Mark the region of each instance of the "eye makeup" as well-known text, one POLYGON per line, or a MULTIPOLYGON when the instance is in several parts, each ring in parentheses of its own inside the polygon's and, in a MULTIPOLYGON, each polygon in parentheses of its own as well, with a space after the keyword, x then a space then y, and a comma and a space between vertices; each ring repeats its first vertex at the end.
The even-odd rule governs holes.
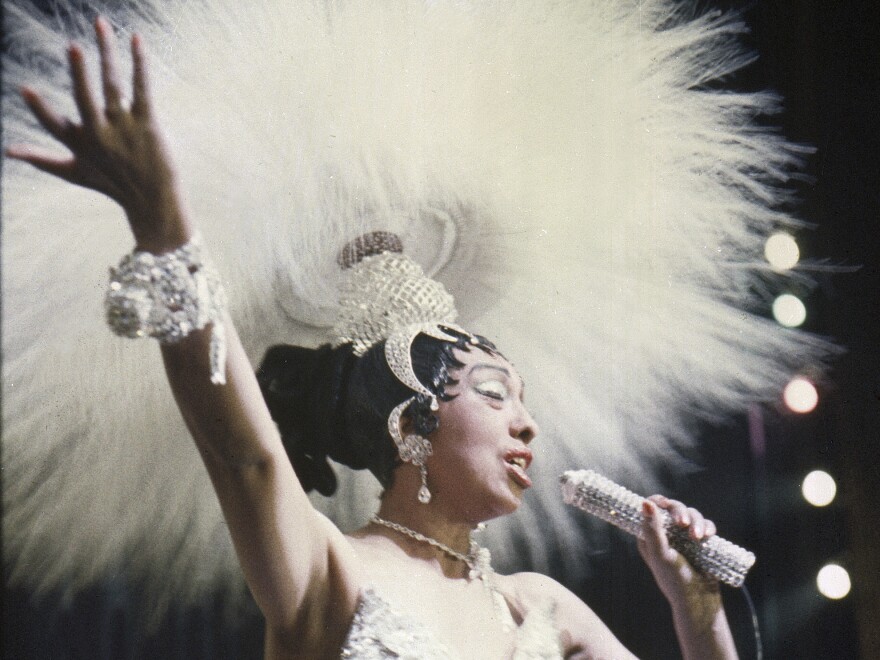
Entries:
POLYGON ((508 390, 507 385, 501 381, 496 379, 489 379, 478 383, 473 387, 477 392, 483 395, 494 399, 501 400, 506 399, 509 393, 508 390))
MULTIPOLYGON (((511 378, 511 372, 507 368, 493 364, 485 363, 479 363, 471 366, 469 370, 469 375, 477 381, 474 388, 477 392, 486 396, 499 400, 503 400, 511 394, 509 379, 511 378), (494 378, 488 377, 484 380, 480 380, 473 374, 480 371, 492 371, 498 375, 494 378)), ((523 393, 521 387, 520 396, 521 399, 523 393)))

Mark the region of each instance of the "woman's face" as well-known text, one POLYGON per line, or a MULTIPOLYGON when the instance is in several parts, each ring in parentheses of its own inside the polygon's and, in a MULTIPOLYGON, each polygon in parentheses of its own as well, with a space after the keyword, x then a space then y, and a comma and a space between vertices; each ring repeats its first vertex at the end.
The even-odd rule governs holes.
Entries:
POLYGON ((478 522, 509 513, 517 509, 523 493, 532 483, 526 472, 533 456, 528 446, 538 433, 538 427, 525 407, 523 382, 513 366, 503 358, 475 348, 468 352, 456 351, 456 357, 465 365, 450 375, 459 383, 447 387, 446 392, 454 397, 451 401, 440 401, 438 429, 430 435, 433 452, 427 463, 429 487, 438 505, 451 507, 456 514, 464 513, 468 522, 478 522))

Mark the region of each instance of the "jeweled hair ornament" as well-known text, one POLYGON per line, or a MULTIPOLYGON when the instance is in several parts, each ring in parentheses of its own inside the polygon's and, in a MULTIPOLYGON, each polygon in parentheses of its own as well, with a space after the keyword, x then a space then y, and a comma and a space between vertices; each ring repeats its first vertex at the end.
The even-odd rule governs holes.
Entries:
POLYGON ((386 340, 384 352, 388 366, 399 380, 410 389, 431 399, 433 411, 437 409, 436 395, 422 383, 414 372, 410 350, 413 341, 420 333, 452 343, 458 338, 443 329, 451 329, 467 336, 471 334, 454 324, 457 316, 453 298, 441 283, 427 276, 419 265, 402 253, 402 243, 390 232, 378 231, 361 236, 344 248, 338 261, 345 269, 339 295, 339 319, 333 330, 332 342, 335 347, 350 342, 356 355, 361 355, 378 341, 386 340))
POLYGON ((417 498, 426 505, 432 499, 427 485, 426 462, 431 453, 430 440, 416 434, 403 434, 400 426, 402 414, 421 395, 429 399, 431 411, 439 408, 437 395, 420 381, 413 368, 411 349, 413 341, 420 333, 442 341, 455 342, 459 339, 447 329, 470 337, 468 332, 454 324, 457 314, 452 297, 441 283, 426 276, 422 268, 402 253, 403 247, 400 239, 390 232, 376 231, 359 237, 344 247, 338 261, 345 271, 340 291, 339 320, 334 329, 333 345, 350 343, 356 355, 361 355, 378 341, 385 340, 384 353, 387 364, 398 380, 416 393, 396 406, 389 416, 387 426, 401 459, 420 468, 422 484, 417 498))
MULTIPOLYGON (((351 343, 355 355, 361 355, 373 344, 396 335, 415 336, 424 328, 454 323, 458 314, 452 297, 441 283, 427 276, 419 265, 402 253, 402 243, 391 232, 377 231, 360 237, 344 248, 338 262, 345 268, 339 291, 339 303, 338 318, 332 333, 333 346, 351 343)), ((418 391, 417 381, 403 375, 402 382, 418 391)), ((394 342, 395 351, 401 350, 401 339, 394 342)))

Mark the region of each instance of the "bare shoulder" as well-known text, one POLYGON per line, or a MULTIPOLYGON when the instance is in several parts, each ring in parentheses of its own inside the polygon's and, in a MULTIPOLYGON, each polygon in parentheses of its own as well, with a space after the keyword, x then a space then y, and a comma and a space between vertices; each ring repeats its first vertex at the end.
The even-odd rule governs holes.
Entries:
POLYGON ((624 660, 634 658, 586 603, 557 581, 542 574, 531 572, 522 572, 498 578, 497 586, 520 619, 532 608, 552 605, 556 624, 559 630, 564 656, 568 658, 612 658, 616 660, 624 660))
POLYGON ((557 581, 543 574, 534 572, 521 572, 508 575, 497 575, 498 586, 506 596, 516 596, 531 602, 537 599, 553 598, 555 600, 569 596, 576 598, 572 593, 557 581))
POLYGON ((521 572, 504 576, 497 576, 497 586, 513 609, 516 616, 521 619, 533 608, 551 606, 556 613, 557 624, 563 623, 571 616, 585 620, 598 619, 589 607, 573 593, 557 581, 543 574, 532 572, 521 572))

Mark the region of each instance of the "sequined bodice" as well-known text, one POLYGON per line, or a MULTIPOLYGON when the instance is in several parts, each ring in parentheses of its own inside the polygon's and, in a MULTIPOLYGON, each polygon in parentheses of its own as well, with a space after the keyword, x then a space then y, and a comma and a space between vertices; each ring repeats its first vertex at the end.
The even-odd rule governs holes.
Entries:
MULTIPOLYGON (((461 660, 459 656, 434 636, 426 626, 401 612, 391 605, 372 588, 366 588, 363 592, 340 657, 358 660, 383 660, 392 658, 400 660, 461 660)), ((516 630, 516 639, 511 660, 561 660, 558 631, 555 627, 551 607, 538 607, 530 610, 522 623, 516 630)))

